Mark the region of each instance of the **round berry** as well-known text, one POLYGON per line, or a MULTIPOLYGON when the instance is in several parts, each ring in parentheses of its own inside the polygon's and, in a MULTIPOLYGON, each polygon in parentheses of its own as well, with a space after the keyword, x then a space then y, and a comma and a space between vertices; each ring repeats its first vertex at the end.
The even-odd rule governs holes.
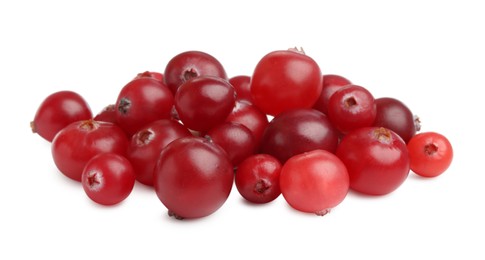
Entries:
POLYGON ((220 78, 207 76, 200 76, 188 81, 181 85, 175 96, 175 106, 178 116, 184 125, 189 128, 196 131, 206 132, 215 126, 225 121, 227 117, 234 107, 235 101, 235 91, 228 81, 220 78))
POLYGON ((338 147, 336 154, 343 162, 347 167, 350 178, 350 188, 359 192, 370 195, 384 195, 392 192, 398 188, 406 179, 410 170, 408 150, 403 140, 395 133, 388 129, 380 127, 366 127, 355 130, 344 136, 338 147))
POLYGON ((274 116, 282 112, 299 108, 311 108, 315 103, 321 93, 322 85, 321 86, 322 77, 320 69, 317 63, 310 57, 301 52, 294 50, 289 50, 285 51, 275 51, 268 54, 261 59, 258 63, 251 78, 250 89, 252 97, 253 103, 265 113, 274 116))
POLYGON ((164 84, 159 81, 149 77, 141 77, 133 80, 123 87, 118 96, 116 103, 116 119, 119 126, 130 136, 135 133, 144 126, 149 123, 161 119, 168 119, 171 117, 171 113, 174 102, 172 93, 170 91, 164 84))
POLYGON ((412 137, 407 146, 409 151, 410 163, 411 170, 417 174, 424 177, 435 177, 440 175, 446 171, 451 164, 453 157, 453 150, 451 144, 447 138, 441 134, 434 132, 423 132, 412 137))
POLYGON ((354 85, 348 85, 336 91, 329 99, 328 112, 329 118, 336 128, 343 133, 347 133, 357 128, 372 126, 376 116, 376 107, 374 98, 368 90, 360 86, 354 85))
POLYGON ((281 193, 279 185, 279 178, 282 165, 277 159, 270 155, 264 154, 257 154, 249 157, 239 164, 235 177, 235 184, 239 193, 240 193, 243 198, 253 203, 267 203, 276 199, 281 193))
POLYGON ((185 137, 176 140, 169 144, 162 152, 159 158, 154 173, 154 186, 158 197, 161 201, 169 210, 169 214, 178 218, 198 218, 210 215, 222 206, 229 196, 233 184, 234 178, 233 168, 223 149, 204 138, 192 137, 185 137))
POLYGON ((117 154, 109 153, 103 153, 95 156, 88 161, 82 173, 81 181, 84 190, 88 197, 95 202, 104 205, 113 205, 119 203, 128 197, 133 189, 135 181, 135 176, 133 168, 128 160, 124 157, 117 154))
POLYGON ((221 63, 214 57, 204 52, 196 51, 187 51, 177 55, 170 60, 166 66, 164 74, 164 82, 172 92, 174 95, 182 84, 191 79, 201 76, 212 76, 227 79, 226 73, 221 63))
POLYGON ((289 159, 282 167, 280 175, 280 186, 282 194, 286 201, 294 208, 300 211, 321 215, 325 215, 333 208, 342 202, 348 193, 349 187, 349 176, 345 165, 333 154, 324 150, 313 150, 313 151, 297 155, 289 159))

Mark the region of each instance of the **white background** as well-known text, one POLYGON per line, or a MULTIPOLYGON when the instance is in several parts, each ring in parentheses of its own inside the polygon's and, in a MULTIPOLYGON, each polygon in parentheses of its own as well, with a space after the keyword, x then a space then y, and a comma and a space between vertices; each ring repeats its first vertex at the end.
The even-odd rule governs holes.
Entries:
POLYGON ((485 259, 485 234, 483 148, 483 97, 478 91, 484 88, 485 56, 485 10, 479 1, 344 1, 259 1, 255 4, 244 1, 83 1, 45 1, 1 1, 0 6, 0 65, 2 161, 0 193, 0 259, 100 259, 104 257, 142 259, 229 259, 301 259, 308 257, 315 259, 440 259, 485 259), (421 117, 424 131, 438 131, 450 138, 455 150, 454 162, 447 172, 435 179, 423 179, 413 175, 394 193, 381 197, 368 197, 352 193, 328 215, 323 217, 300 213, 289 207, 282 197, 267 205, 257 206, 246 204, 234 188, 225 206, 211 216, 198 220, 178 221, 168 217, 165 209, 152 190, 138 183, 128 199, 114 207, 97 206, 86 197, 80 185, 58 172, 51 158, 49 144, 30 132, 29 123, 43 98, 55 91, 68 89, 78 92, 87 99, 94 113, 114 102, 120 88, 138 73, 148 70, 162 71, 170 58, 183 51, 200 50, 211 54, 223 63, 229 75, 250 74, 259 59, 268 52, 301 45, 320 65, 323 73, 340 74, 372 91, 375 97, 389 96, 399 98, 421 117))

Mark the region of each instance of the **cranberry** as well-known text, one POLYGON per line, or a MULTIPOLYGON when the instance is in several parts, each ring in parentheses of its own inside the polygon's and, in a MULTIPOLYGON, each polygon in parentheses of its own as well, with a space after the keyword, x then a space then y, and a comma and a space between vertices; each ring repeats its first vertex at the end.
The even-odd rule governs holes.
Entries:
POLYGON ((95 156, 88 161, 82 173, 81 180, 83 188, 88 197, 95 202, 104 205, 113 205, 119 203, 128 197, 133 189, 135 181, 135 176, 133 168, 128 160, 124 157, 120 155, 112 153, 103 153, 95 156))
POLYGON ((282 194, 286 201, 294 208, 303 212, 314 213, 318 215, 325 215, 333 208, 342 202, 348 193, 349 187, 349 176, 346 168, 342 161, 333 154, 324 150, 315 150, 305 153, 296 155, 292 157, 284 164, 280 174, 280 186, 282 194))
POLYGON ((226 122, 213 128, 207 133, 207 137, 213 142, 223 148, 234 167, 236 166, 246 158, 253 154, 256 150, 257 144, 251 132, 248 128, 243 125, 229 122, 226 122))
POLYGON ((110 104, 102 109, 102 111, 96 115, 93 119, 96 121, 100 121, 114 123, 116 124, 117 123, 116 116, 116 107, 114 104, 110 104))
POLYGON ((328 114, 329 118, 336 128, 343 133, 347 133, 357 128, 372 126, 376 116, 376 107, 374 98, 368 90, 360 86, 354 85, 348 85, 336 91, 329 99, 328 114))
POLYGON ((50 95, 46 98, 44 100, 39 107, 35 115, 34 120, 30 123, 32 132, 38 134, 47 141, 52 142, 53 138, 61 129, 74 122, 81 120, 86 120, 92 118, 92 113, 88 104, 80 95, 72 91, 60 91, 50 95))
POLYGON ((239 164, 235 177, 235 184, 239 193, 240 193, 243 198, 253 203, 267 203, 276 199, 281 193, 279 185, 279 178, 282 165, 277 159, 270 155, 264 154, 257 154, 249 157, 239 164))
POLYGON ((241 75, 240 76, 236 76, 229 79, 229 81, 234 88, 236 92, 238 101, 239 100, 244 100, 248 102, 252 103, 252 99, 250 89, 250 82, 251 78, 249 76, 241 75))
POLYGON ((162 152, 160 156, 154 172, 154 187, 159 199, 169 209, 169 214, 177 218, 197 218, 206 216, 212 214, 222 206, 227 199, 231 191, 234 179, 234 175, 232 166, 224 151, 218 146, 203 138, 193 137, 185 137, 176 140, 169 144, 162 152))
POLYGON ((423 132, 412 137, 407 145, 409 152, 411 170, 417 174, 424 177, 435 177, 440 175, 446 171, 451 164, 453 157, 453 149, 449 140, 441 134, 434 132, 423 132))
POLYGON ((191 136, 191 134, 186 127, 175 121, 166 119, 162 119, 153 122, 145 126, 132 136, 130 145, 128 146, 127 157, 132 164, 138 181, 146 185, 153 186, 153 173, 156 163, 161 152, 169 143, 179 138, 184 137, 191 136))
POLYGON ((175 106, 178 116, 185 126, 193 130, 205 132, 218 124, 223 123, 234 107, 235 101, 235 92, 233 87, 225 80, 220 78, 207 76, 201 76, 188 81, 181 85, 175 96, 175 106))
POLYGON ((169 119, 171 116, 171 111, 174 103, 172 94, 168 88, 161 82, 148 77, 142 77, 133 80, 123 87, 118 96, 116 103, 116 120, 120 127, 130 136, 137 132, 140 128, 153 121, 161 119, 169 119))
POLYGON ((296 109, 281 113, 272 119, 264 133, 260 149, 262 153, 266 153, 272 155, 277 158, 283 163, 291 157, 295 155, 317 149, 327 150, 334 153, 337 148, 338 140, 338 132, 323 113, 312 109, 296 109))
POLYGON ((113 153, 125 155, 128 143, 128 140, 123 130, 116 125, 111 123, 91 120, 73 122, 63 129, 57 134, 52 143, 52 153, 54 161, 58 169, 65 175, 74 180, 81 181, 81 177, 83 169, 88 161, 97 154, 104 153, 113 153))
POLYGON ((379 98, 375 100, 376 108, 376 118, 373 125, 375 126, 388 128, 398 134, 406 143, 414 136, 416 132, 415 119, 411 111, 405 104, 398 100, 394 98, 384 97, 386 98, 379 98))
POLYGON ((286 51, 274 51, 264 56, 258 63, 251 78, 250 87, 253 103, 265 113, 274 116, 282 112, 299 108, 311 108, 319 97, 322 87, 321 83, 322 77, 320 69, 317 63, 310 57, 301 52, 292 50, 286 51))
POLYGON ((394 191, 406 180, 410 169, 408 151, 404 142, 397 134, 388 129, 380 127, 364 127, 351 132, 344 137, 338 147, 336 154, 343 161, 347 168, 350 178, 350 188, 361 193, 372 195, 384 195, 394 191))
POLYGON ((328 114, 328 103, 330 98, 336 91, 345 86, 351 84, 349 80, 341 76, 332 74, 323 75, 322 82, 322 91, 313 108, 324 113, 324 114, 328 114))
POLYGON ((175 95, 180 85, 193 78, 201 76, 213 76, 225 79, 227 79, 226 73, 221 63, 214 57, 206 53, 198 51, 187 51, 177 55, 170 60, 166 66, 164 74, 164 79, 165 83, 173 93, 175 95))
POLYGON ((268 117, 260 110, 255 106, 251 104, 244 101, 236 101, 235 105, 233 109, 226 119, 226 121, 235 123, 239 123, 247 127, 252 133, 259 147, 263 134, 268 124, 268 117))
POLYGON ((137 77, 136 75, 135 79, 140 78, 146 77, 147 78, 151 78, 156 80, 162 83, 164 82, 163 79, 163 74, 159 72, 147 71, 145 71, 145 72, 137 74, 137 77))

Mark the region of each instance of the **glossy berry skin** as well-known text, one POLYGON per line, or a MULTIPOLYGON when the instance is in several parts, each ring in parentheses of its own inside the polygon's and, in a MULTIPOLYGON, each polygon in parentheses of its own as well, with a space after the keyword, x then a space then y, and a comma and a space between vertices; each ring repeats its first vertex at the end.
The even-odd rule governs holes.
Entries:
POLYGON ((279 185, 279 178, 282 165, 277 159, 270 155, 264 154, 256 154, 247 158, 238 166, 235 178, 235 184, 238 191, 243 198, 250 202, 259 204, 271 202, 277 198, 281 193, 279 185))
POLYGON ((374 122, 373 126, 384 127, 390 129, 396 133, 407 143, 416 133, 415 121, 414 116, 409 108, 402 102, 394 98, 386 97, 382 98, 375 99, 376 109, 376 118, 374 122))
POLYGON ((82 172, 87 162, 96 155, 102 153, 115 153, 125 156, 128 143, 128 140, 123 130, 116 125, 111 123, 91 120, 85 120, 72 123, 59 132, 54 139, 52 143, 51 149, 54 161, 58 169, 66 176, 77 181, 81 181, 82 172))
POLYGON ((244 100, 250 103, 252 103, 252 98, 250 88, 250 83, 251 79, 249 76, 243 75, 238 75, 240 76, 236 76, 229 79, 230 84, 233 86, 236 92, 237 96, 237 100, 244 100))
POLYGON ((285 200, 294 208, 303 212, 314 213, 318 215, 324 215, 343 201, 347 194, 349 189, 349 176, 345 165, 333 154, 324 150, 314 150, 312 151, 297 155, 291 158, 283 165, 280 175, 280 189, 285 200))
POLYGON ((179 138, 191 136, 191 134, 188 129, 176 121, 167 119, 161 119, 148 124, 133 135, 127 150, 127 157, 135 170, 136 178, 139 182, 153 187, 153 172, 159 156, 162 150, 171 142, 179 138))
POLYGON ((269 154, 279 159, 283 163, 291 157, 295 155, 317 149, 328 150, 326 151, 335 152, 337 148, 339 134, 325 115, 318 111, 311 109, 297 109, 281 113, 275 117, 269 124, 264 133, 260 148, 261 153, 269 154))
POLYGON ((116 103, 116 119, 119 126, 130 136, 135 133, 144 126, 149 123, 161 119, 169 119, 171 116, 171 112, 174 102, 173 96, 169 89, 161 82, 148 77, 142 77, 133 80, 122 88, 118 96, 116 103))
POLYGON ((220 78, 207 76, 201 76, 188 81, 181 85, 175 96, 175 106, 178 116, 185 126, 193 130, 198 131, 205 132, 209 130, 213 127, 225 121, 227 117, 232 110, 235 104, 235 91, 228 81, 220 78))
POLYGON ((220 146, 226 153, 233 166, 237 166, 246 158, 255 153, 257 146, 256 140, 254 138, 252 133, 248 128, 241 124, 233 123, 229 122, 225 122, 213 128, 207 133, 207 137, 214 143, 220 146))
POLYGON ((52 142, 53 138, 61 129, 74 122, 81 120, 86 120, 92 118, 92 113, 89 106, 82 96, 75 92, 71 91, 60 91, 47 96, 39 107, 31 124, 32 132, 38 134, 47 141, 52 142))
POLYGON ((135 78, 135 79, 140 78, 146 77, 147 78, 151 78, 156 80, 164 84, 163 78, 163 74, 159 72, 149 71, 144 71, 146 72, 139 73, 135 78))
POLYGON ((368 90, 358 85, 348 85, 336 91, 329 99, 328 114, 329 118, 338 130, 345 134, 355 129, 372 126, 376 117, 376 107, 374 98, 368 90))
POLYGON ((257 143, 259 147, 261 141, 265 130, 269 122, 267 115, 263 113, 260 109, 253 105, 245 101, 240 100, 236 100, 235 106, 231 112, 226 119, 226 121, 241 124, 247 127, 252 133, 257 143))
POLYGON ((104 205, 112 205, 120 203, 127 198, 134 188, 135 178, 134 170, 129 161, 124 157, 120 155, 112 153, 103 153, 95 156, 87 162, 82 174, 81 181, 84 190, 88 197, 95 202, 104 205))
POLYGON ((164 74, 164 82, 172 92, 175 95, 180 85, 193 78, 201 76, 212 76, 227 79, 227 76, 224 68, 220 62, 214 57, 204 52, 196 51, 187 51, 177 55, 170 60, 166 66, 164 74))
POLYGON ((405 143, 397 134, 388 129, 379 127, 365 127, 351 132, 344 137, 338 147, 336 154, 343 162, 347 167, 350 178, 350 188, 361 193, 371 195, 384 195, 392 192, 398 188, 406 179, 409 173, 410 168, 408 151, 405 143))
POLYGON ((409 152, 411 170, 417 174, 424 177, 437 177, 446 171, 449 167, 453 159, 453 149, 451 144, 447 138, 441 134, 434 132, 424 132, 418 134, 411 138, 407 145, 409 152))
POLYGON ((327 74, 322 76, 322 90, 320 95, 313 107, 315 109, 325 114, 328 114, 328 103, 331 96, 338 90, 347 85, 352 84, 349 80, 341 76, 333 74, 327 74))
POLYGON ((315 103, 321 93, 322 85, 321 86, 322 77, 320 69, 317 63, 310 57, 302 53, 291 50, 286 51, 275 51, 268 54, 261 59, 258 63, 251 78, 251 83, 250 87, 253 103, 265 113, 274 116, 284 111, 300 108, 311 108, 315 103))
POLYGON ((207 139, 195 137, 185 137, 176 140, 169 144, 162 152, 160 156, 154 172, 154 186, 158 197, 169 211, 169 215, 175 216, 177 218, 198 218, 210 215, 222 206, 229 196, 233 184, 234 178, 233 167, 222 148, 212 143, 207 139))
POLYGON ((102 109, 102 111, 97 114, 93 119, 96 121, 100 121, 113 123, 116 124, 117 122, 116 117, 116 108, 114 104, 110 104, 102 109))

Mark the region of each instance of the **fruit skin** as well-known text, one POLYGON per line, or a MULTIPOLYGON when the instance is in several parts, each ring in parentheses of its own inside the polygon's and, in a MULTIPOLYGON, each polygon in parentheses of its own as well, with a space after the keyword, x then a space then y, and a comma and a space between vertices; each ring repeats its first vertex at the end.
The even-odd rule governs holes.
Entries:
POLYGON ((261 143, 260 152, 272 155, 283 163, 291 157, 295 155, 317 149, 327 150, 333 153, 336 151, 338 143, 339 133, 333 126, 326 116, 322 113, 313 109, 296 109, 280 113, 274 117, 265 130, 261 143))
POLYGON ((328 117, 338 130, 345 134, 355 129, 372 126, 375 120, 376 114, 376 109, 375 100, 371 93, 364 87, 356 85, 348 85, 338 90, 330 97, 328 105, 328 117))
POLYGON ((324 150, 314 150, 306 153, 296 155, 292 157, 283 165, 280 175, 280 189, 285 200, 294 208, 303 212, 314 213, 318 215, 325 215, 333 208, 342 202, 348 193, 349 187, 349 176, 346 168, 342 161, 333 154, 324 150))
POLYGON ((151 122, 161 119, 170 119, 172 108, 174 104, 174 99, 172 94, 168 88, 161 82, 150 77, 139 77, 126 84, 121 90, 117 98, 116 105, 116 120, 118 125, 130 136, 137 132, 142 127, 151 122))
POLYGON ((95 156, 88 161, 82 173, 81 182, 84 190, 88 197, 95 202, 104 205, 113 205, 119 203, 128 197, 132 191, 135 183, 135 176, 133 167, 127 159, 120 155, 112 153, 103 153, 95 156))
POLYGON ((233 168, 224 151, 218 146, 203 138, 193 137, 185 137, 176 140, 169 144, 162 152, 157 163, 154 173, 154 185, 157 195, 160 200, 169 210, 169 214, 179 218, 198 218, 210 215, 222 206, 229 196, 234 180, 233 168))
POLYGON ((388 129, 380 127, 365 127, 353 131, 345 135, 338 147, 336 154, 347 167, 350 178, 350 188, 361 193, 371 195, 384 195, 392 192, 398 188, 406 179, 409 173, 410 168, 408 151, 405 143, 397 134, 388 129))
POLYGON ((347 85, 352 84, 349 80, 342 76, 333 74, 327 74, 322 76, 322 90, 320 95, 313 107, 315 109, 325 114, 328 114, 328 103, 331 96, 338 90, 347 85))
POLYGON ((244 199, 250 202, 259 204, 271 202, 277 198, 281 193, 279 181, 280 172, 282 167, 281 163, 277 159, 270 155, 264 154, 257 154, 246 158, 243 162, 238 165, 235 177, 235 184, 238 191, 244 199))
POLYGON ((384 127, 390 129, 396 133, 407 143, 416 133, 415 121, 414 116, 411 111, 404 103, 397 99, 388 97, 381 98, 375 99, 376 109, 376 117, 373 126, 384 127))
POLYGON ((213 76, 225 79, 227 79, 227 75, 221 63, 213 56, 207 53, 199 51, 187 51, 174 56, 167 64, 164 73, 164 82, 174 95, 175 95, 180 85, 193 78, 201 76, 213 76))
POLYGON ((265 113, 274 116, 282 112, 299 108, 310 108, 314 105, 320 94, 322 89, 322 75, 319 66, 313 59, 306 55, 296 51, 289 50, 287 51, 275 51, 266 55, 258 62, 251 78, 250 89, 252 97, 253 103, 265 113))
POLYGON ((235 103, 235 91, 228 81, 220 78, 209 76, 201 76, 191 79, 180 86, 175 96, 175 106, 178 116, 184 125, 188 128, 196 131, 205 132, 225 121, 227 117, 234 107, 235 103))
POLYGON ((179 138, 191 136, 191 134, 188 129, 176 121, 167 119, 161 119, 153 122, 145 126, 132 136, 130 144, 129 143, 126 156, 135 170, 136 178, 139 182, 153 187, 153 172, 159 156, 162 150, 171 142, 179 138))
POLYGON ((125 156, 128 143, 128 140, 123 130, 114 124, 106 122, 90 120, 85 120, 72 123, 63 129, 57 134, 52 143, 51 150, 55 165, 65 176, 77 181, 81 181, 82 172, 87 162, 96 155, 102 153, 115 153, 125 156))
POLYGON ((101 121, 108 122, 112 123, 117 124, 116 115, 116 108, 114 104, 110 104, 102 109, 93 119, 96 121, 101 121))
POLYGON ((71 91, 60 91, 52 94, 45 98, 39 107, 31 124, 32 131, 38 134, 47 141, 52 142, 56 134, 66 126, 74 122, 81 120, 86 120, 92 118, 92 113, 88 104, 82 96, 75 92, 71 91))
POLYGON ((449 140, 442 134, 434 132, 423 132, 412 137, 407 146, 409 151, 410 163, 411 170, 422 177, 437 177, 446 171, 452 163, 453 157, 453 149, 449 140))
POLYGON ((251 79, 249 76, 243 75, 238 75, 240 76, 236 76, 229 79, 230 84, 233 86, 236 92, 237 96, 237 100, 244 100, 252 104, 252 100, 250 88, 250 83, 251 79))
POLYGON ((262 138, 265 130, 269 122, 267 116, 254 105, 245 101, 236 100, 235 105, 233 109, 226 119, 227 122, 239 123, 247 127, 252 133, 256 141, 258 148, 262 138))
POLYGON ((257 144, 251 132, 248 128, 241 124, 228 122, 225 122, 213 128, 207 133, 206 137, 210 139, 214 143, 220 146, 226 153, 233 166, 237 167, 242 161, 256 152, 257 144))

